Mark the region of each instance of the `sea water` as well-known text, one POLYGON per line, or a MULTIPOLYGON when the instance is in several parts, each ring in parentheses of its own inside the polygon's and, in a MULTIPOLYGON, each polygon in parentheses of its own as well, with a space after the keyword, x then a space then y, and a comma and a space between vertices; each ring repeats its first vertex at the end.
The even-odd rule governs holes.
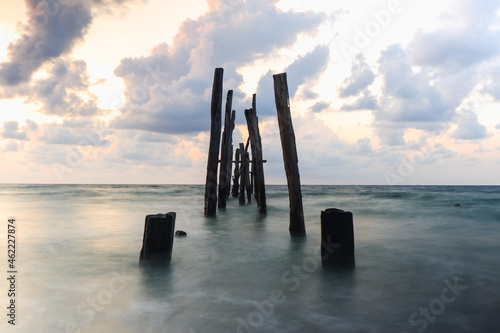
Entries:
POLYGON ((500 186, 302 186, 307 238, 291 238, 288 231, 288 194, 286 186, 267 186, 267 216, 260 216, 255 203, 240 205, 237 199, 229 198, 226 210, 218 210, 216 218, 204 218, 203 213, 204 186, 153 185, 1 185, 0 190, 1 236, 0 267, 3 282, 0 286, 1 332, 15 332, 175 332, 409 332, 500 332, 500 186), (354 218, 356 267, 352 270, 328 270, 322 268, 320 256, 320 212, 327 208, 337 208, 353 212, 354 218), (146 214, 177 212, 176 228, 188 232, 187 238, 175 238, 171 265, 166 268, 141 268, 138 264, 146 214), (16 234, 16 312, 15 327, 8 323, 9 287, 7 240, 9 219, 15 219, 16 234))

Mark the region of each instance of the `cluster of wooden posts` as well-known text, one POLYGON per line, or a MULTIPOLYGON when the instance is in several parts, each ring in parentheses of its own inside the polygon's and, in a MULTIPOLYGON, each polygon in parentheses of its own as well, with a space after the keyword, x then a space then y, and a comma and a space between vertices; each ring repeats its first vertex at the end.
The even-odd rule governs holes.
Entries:
MULTIPOLYGON (((233 159, 233 148, 232 135, 235 125, 235 112, 232 108, 233 90, 228 91, 225 105, 224 128, 221 141, 221 119, 223 95, 223 68, 215 68, 211 105, 211 128, 206 177, 204 214, 208 217, 215 216, 218 208, 226 208, 226 201, 231 195, 239 198, 240 205, 250 201, 254 194, 260 214, 267 213, 262 146, 256 109, 256 96, 254 93, 251 108, 244 111, 249 135, 246 145, 240 142, 233 159), (248 149, 251 145, 251 161, 248 149), (234 185, 231 190, 231 177, 234 185), (232 173, 234 163, 234 177, 232 173)), ((284 163, 288 186, 290 207, 289 216, 289 231, 292 236, 305 236, 306 232, 304 218, 296 142, 292 122, 286 73, 273 75, 275 99, 284 163)), ((321 212, 321 254, 323 263, 350 267, 354 267, 354 234, 352 213, 332 208, 321 212)), ((174 236, 175 212, 166 214, 148 215, 146 219, 140 262, 170 261, 174 236)))
POLYGON ((249 136, 246 144, 240 143, 233 157, 233 148, 232 134, 234 129, 236 111, 232 110, 232 102, 233 90, 228 90, 226 100, 224 122, 224 128, 221 142, 221 121, 223 90, 223 68, 216 68, 214 76, 211 105, 211 128, 205 190, 205 203, 204 212, 205 216, 215 216, 218 208, 226 208, 226 200, 231 196, 238 197, 241 205, 250 200, 254 194, 260 214, 267 214, 264 173, 262 147, 256 108, 256 94, 253 95, 252 108, 244 110, 249 136), (232 167, 234 163, 234 169, 233 186, 231 191, 232 167), (248 150, 250 144, 252 161, 248 150))
MULTIPOLYGON (((226 208, 226 200, 229 196, 230 183, 233 163, 234 169, 233 187, 231 193, 233 197, 239 197, 239 202, 251 201, 252 194, 254 192, 260 214, 267 214, 266 200, 262 147, 256 108, 256 94, 253 95, 252 108, 244 110, 249 135, 246 145, 239 143, 239 148, 236 149, 235 160, 232 160, 233 147, 232 142, 232 133, 234 128, 235 110, 231 111, 233 90, 228 91, 226 100, 224 130, 221 144, 221 116, 223 93, 223 68, 215 68, 211 105, 211 128, 205 189, 205 203, 204 212, 205 216, 215 216, 218 208, 226 208), (250 162, 248 148, 251 144, 251 153, 252 159, 250 162), (217 173, 219 164, 219 182, 217 188, 217 173), (221 157, 219 162, 219 152, 221 157)), ((282 146, 284 164, 288 183, 290 202, 290 225, 289 230, 292 235, 306 235, 303 212, 301 188, 296 145, 289 103, 289 97, 286 73, 273 75, 276 106, 282 146)))

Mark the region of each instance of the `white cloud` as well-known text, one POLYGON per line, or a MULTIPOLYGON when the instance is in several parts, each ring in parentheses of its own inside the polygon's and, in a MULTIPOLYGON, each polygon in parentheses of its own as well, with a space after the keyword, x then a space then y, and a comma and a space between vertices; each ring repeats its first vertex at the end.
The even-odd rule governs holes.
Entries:
MULTIPOLYGON (((246 64, 295 42, 299 33, 315 30, 324 18, 322 14, 282 12, 277 11, 272 2, 256 1, 247 1, 241 6, 237 6, 222 17, 213 11, 199 17, 196 21, 188 20, 181 26, 172 46, 162 44, 153 49, 151 55, 144 57, 123 59, 114 74, 124 79, 126 103, 121 110, 121 115, 112 121, 112 126, 122 129, 135 129, 173 134, 196 133, 209 130, 208 115, 214 67, 222 66, 224 70, 224 88, 235 90, 233 105, 243 104, 246 99, 238 90, 244 80, 237 72, 237 66, 246 64)), ((319 46, 310 53, 292 63, 288 69, 294 74, 290 84, 293 94, 298 86, 322 69, 328 60, 328 48, 319 46)), ((258 89, 259 116, 265 115, 271 110, 268 95, 272 90, 261 94, 258 89)), ((210 6, 218 9, 218 4, 214 2, 210 6)))
POLYGON ((358 54, 355 58, 353 62, 351 72, 351 76, 345 79, 342 84, 338 89, 340 97, 343 98, 357 95, 364 90, 373 83, 375 77, 374 73, 366 62, 364 57, 362 54, 358 54))
POLYGON ((458 127, 453 134, 453 137, 464 140, 475 140, 487 138, 489 136, 485 126, 479 123, 477 116, 473 111, 469 110, 461 110, 459 116, 458 127))
POLYGON ((1 131, 1 135, 3 138, 19 140, 29 140, 28 132, 32 131, 36 131, 38 128, 37 124, 33 121, 28 119, 26 122, 26 126, 20 127, 18 121, 12 120, 14 121, 8 121, 3 124, 3 130, 1 131))

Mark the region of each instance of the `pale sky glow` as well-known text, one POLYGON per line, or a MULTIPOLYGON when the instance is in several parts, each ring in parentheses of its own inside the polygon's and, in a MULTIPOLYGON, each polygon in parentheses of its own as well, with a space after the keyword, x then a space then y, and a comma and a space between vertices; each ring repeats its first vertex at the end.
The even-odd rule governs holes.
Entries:
POLYGON ((498 1, 362 0, 355 1, 293 0, 198 0, 174 1, 152 0, 37 0, 13 1, 1 0, 0 18, 0 183, 204 183, 210 124, 210 99, 214 68, 224 67, 224 90, 233 89, 237 122, 234 143, 246 142, 247 134, 243 111, 251 106, 251 95, 257 92, 257 106, 264 152, 266 177, 269 184, 285 184, 274 98, 272 74, 287 71, 302 183, 310 184, 500 184, 500 8, 498 1))

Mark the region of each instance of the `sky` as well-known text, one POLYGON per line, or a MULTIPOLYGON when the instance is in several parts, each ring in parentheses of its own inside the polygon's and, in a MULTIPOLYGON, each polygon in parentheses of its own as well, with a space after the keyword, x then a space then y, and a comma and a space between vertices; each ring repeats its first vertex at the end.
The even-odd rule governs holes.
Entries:
POLYGON ((274 98, 272 74, 287 73, 291 107, 302 184, 463 185, 500 185, 500 1, 440 0, 331 0, 34 0, 16 1, 0 0, 0 183, 203 184, 205 180, 210 127, 210 99, 215 67, 224 67, 224 96, 229 89, 234 90, 233 107, 236 113, 235 143, 246 142, 247 135, 244 110, 251 107, 252 94, 256 94, 267 184, 286 184, 274 98))

